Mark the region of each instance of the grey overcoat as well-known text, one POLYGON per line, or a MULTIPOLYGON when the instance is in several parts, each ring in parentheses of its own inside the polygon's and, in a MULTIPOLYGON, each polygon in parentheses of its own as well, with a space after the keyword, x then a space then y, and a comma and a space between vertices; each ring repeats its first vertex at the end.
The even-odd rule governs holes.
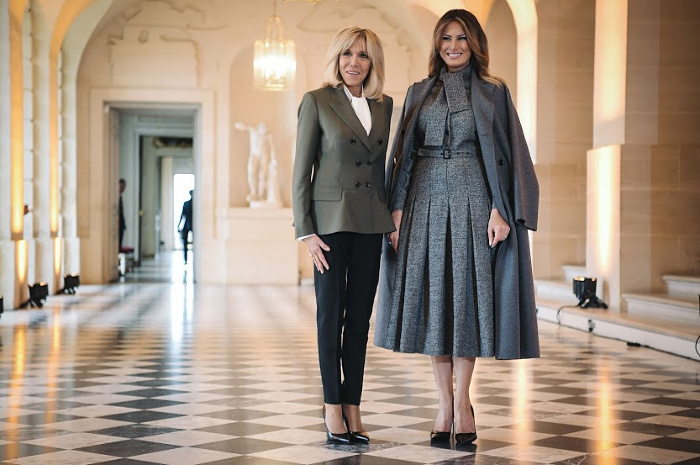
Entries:
MULTIPOLYGON (((493 250, 495 355, 496 359, 515 359, 540 357, 533 278, 527 230, 537 230, 539 188, 533 165, 520 123, 508 89, 505 85, 498 86, 482 80, 475 71, 471 76, 471 98, 487 180, 491 189, 498 189, 500 195, 494 195, 495 206, 510 226, 512 232, 493 250)), ((415 83, 409 88, 391 153, 391 160, 386 177, 390 209, 394 210, 394 195, 398 189, 408 187, 413 161, 411 155, 414 150, 413 142, 418 112, 438 76, 415 83)), ((381 347, 387 335, 387 319, 391 305, 397 255, 385 240, 383 247, 374 343, 381 347)))
POLYGON ((292 195, 295 231, 296 237, 314 234, 329 234, 341 231, 369 234, 390 232, 395 229, 387 208, 384 184, 386 157, 393 104, 391 97, 384 95, 381 103, 374 99, 367 99, 373 121, 369 136, 363 127, 342 87, 323 87, 305 94, 299 107, 297 139, 292 184, 292 195))

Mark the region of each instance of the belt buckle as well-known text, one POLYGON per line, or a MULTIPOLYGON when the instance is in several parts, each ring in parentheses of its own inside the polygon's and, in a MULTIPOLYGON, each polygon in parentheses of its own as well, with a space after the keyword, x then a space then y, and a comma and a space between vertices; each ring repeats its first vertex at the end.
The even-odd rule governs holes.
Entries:
POLYGON ((451 157, 451 150, 449 149, 445 149, 442 151, 442 155, 444 159, 450 159, 451 157))

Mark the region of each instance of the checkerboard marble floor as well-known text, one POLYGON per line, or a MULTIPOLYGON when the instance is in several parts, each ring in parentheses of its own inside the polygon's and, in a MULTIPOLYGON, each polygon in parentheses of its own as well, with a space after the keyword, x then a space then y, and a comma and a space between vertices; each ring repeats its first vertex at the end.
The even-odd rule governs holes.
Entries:
POLYGON ((77 465, 90 464, 133 465, 260 464, 405 465, 421 463, 454 464, 700 464, 700 363, 541 322, 542 359, 522 361, 478 360, 472 389, 479 438, 473 446, 430 446, 429 434, 436 412, 437 396, 428 357, 396 354, 369 346, 362 412, 373 442, 368 446, 327 446, 321 415, 322 394, 316 356, 313 288, 305 287, 209 287, 179 283, 125 283, 108 286, 82 286, 75 296, 51 296, 44 308, 6 312, 0 320, 0 464, 10 465, 77 465))

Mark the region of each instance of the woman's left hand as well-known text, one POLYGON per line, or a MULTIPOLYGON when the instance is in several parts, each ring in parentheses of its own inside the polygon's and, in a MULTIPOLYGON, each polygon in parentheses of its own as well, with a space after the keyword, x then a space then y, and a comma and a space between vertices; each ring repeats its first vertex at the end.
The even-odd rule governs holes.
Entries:
POLYGON ((497 209, 493 208, 491 211, 490 218, 488 224, 488 232, 489 246, 494 247, 500 242, 506 239, 510 231, 510 228, 508 224, 503 218, 497 209))

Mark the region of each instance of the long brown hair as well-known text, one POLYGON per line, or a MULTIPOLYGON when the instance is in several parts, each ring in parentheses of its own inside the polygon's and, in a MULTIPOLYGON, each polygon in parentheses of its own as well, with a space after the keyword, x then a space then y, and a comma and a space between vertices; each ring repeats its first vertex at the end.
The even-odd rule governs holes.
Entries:
POLYGON ((470 61, 474 70, 481 79, 496 85, 501 86, 503 83, 501 79, 491 75, 489 71, 489 62, 488 41, 485 33, 476 17, 469 11, 462 9, 453 9, 448 11, 440 18, 435 27, 433 35, 433 48, 430 56, 429 65, 429 78, 439 74, 442 68, 446 65, 440 54, 441 41, 445 30, 452 21, 457 22, 465 30, 468 45, 471 51, 471 56, 470 61))

